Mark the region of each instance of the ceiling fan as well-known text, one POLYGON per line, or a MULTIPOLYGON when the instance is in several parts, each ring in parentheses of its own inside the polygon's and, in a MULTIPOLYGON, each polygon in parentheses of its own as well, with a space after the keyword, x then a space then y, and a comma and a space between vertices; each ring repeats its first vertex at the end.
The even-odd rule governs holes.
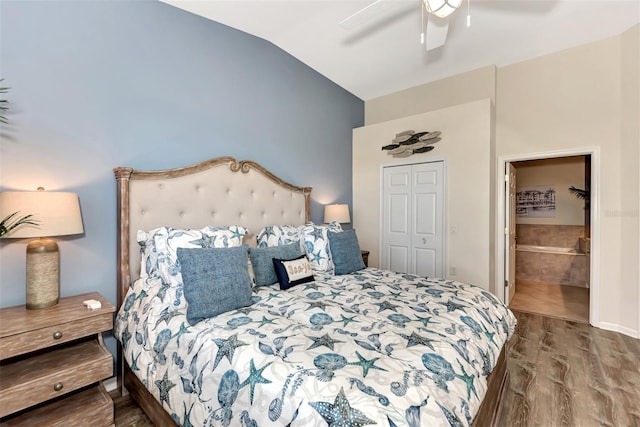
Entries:
MULTIPOLYGON (((447 36, 449 24, 449 16, 461 6, 464 0, 420 0, 420 6, 422 18, 422 32, 420 36, 420 42, 425 45, 427 51, 439 48, 445 44, 447 36)), ((338 23, 340 26, 348 30, 353 29, 380 15, 391 6, 392 0, 377 0, 347 17, 338 23)), ((467 0, 467 26, 470 26, 469 4, 469 0, 467 0)))

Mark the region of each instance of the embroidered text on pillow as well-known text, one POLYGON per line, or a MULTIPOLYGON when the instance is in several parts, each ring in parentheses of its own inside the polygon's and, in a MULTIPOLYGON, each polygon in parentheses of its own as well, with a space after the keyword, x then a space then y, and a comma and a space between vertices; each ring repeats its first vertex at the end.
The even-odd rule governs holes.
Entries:
POLYGON ((307 259, 303 258, 298 260, 288 261, 283 262, 285 267, 290 281, 294 281, 303 278, 307 277, 312 274, 311 266, 307 259))

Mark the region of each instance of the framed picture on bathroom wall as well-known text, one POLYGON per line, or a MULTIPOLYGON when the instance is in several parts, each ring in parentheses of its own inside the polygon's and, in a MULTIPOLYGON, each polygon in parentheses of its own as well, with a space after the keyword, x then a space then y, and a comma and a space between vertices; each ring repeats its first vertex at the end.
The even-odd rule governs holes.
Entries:
POLYGON ((518 187, 516 193, 516 213, 518 217, 537 218, 555 218, 556 214, 556 190, 555 185, 545 185, 543 186, 528 186, 518 187))

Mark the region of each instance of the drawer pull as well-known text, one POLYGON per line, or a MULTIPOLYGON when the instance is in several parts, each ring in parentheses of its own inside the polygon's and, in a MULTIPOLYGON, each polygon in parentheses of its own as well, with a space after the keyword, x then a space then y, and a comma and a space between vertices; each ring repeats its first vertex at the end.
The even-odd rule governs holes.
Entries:
POLYGON ((57 331, 53 333, 53 338, 57 340, 62 338, 63 334, 61 331, 57 331))
POLYGON ((63 389, 63 383, 61 382, 56 382, 53 387, 53 388, 55 391, 59 391, 63 389))

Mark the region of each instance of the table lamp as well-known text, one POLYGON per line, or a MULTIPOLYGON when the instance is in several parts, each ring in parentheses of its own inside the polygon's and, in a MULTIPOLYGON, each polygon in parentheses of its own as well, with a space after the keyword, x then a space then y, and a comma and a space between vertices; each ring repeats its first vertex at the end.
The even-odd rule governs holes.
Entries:
POLYGON ((48 237, 79 234, 84 233, 79 202, 77 194, 68 192, 54 192, 46 191, 41 187, 36 191, 12 191, 0 192, 0 218, 5 218, 12 213, 18 212, 20 216, 33 215, 32 219, 38 224, 22 224, 9 232, 2 238, 36 238, 28 243, 26 258, 26 309, 39 309, 52 306, 58 303, 60 291, 59 282, 59 253, 57 243, 48 237))
POLYGON ((324 214, 324 222, 329 223, 335 221, 339 223, 350 223, 350 219, 349 208, 347 204, 331 204, 329 205, 325 205, 324 214))

